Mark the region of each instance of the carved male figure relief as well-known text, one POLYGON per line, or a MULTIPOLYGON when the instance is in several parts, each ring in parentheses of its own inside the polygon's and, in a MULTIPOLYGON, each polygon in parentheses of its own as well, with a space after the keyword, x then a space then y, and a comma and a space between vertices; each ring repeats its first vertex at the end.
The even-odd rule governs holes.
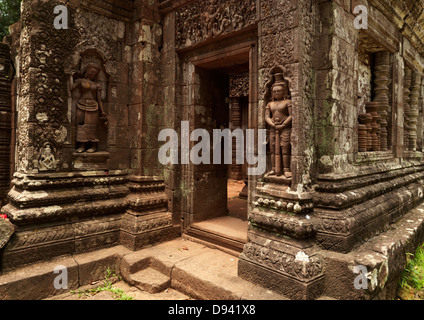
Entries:
POLYGON ((275 75, 275 82, 272 87, 273 101, 268 104, 266 108, 265 119, 270 128, 271 159, 272 165, 272 170, 268 175, 275 175, 279 176, 283 175, 287 178, 292 178, 292 174, 290 166, 291 150, 291 139, 292 117, 292 103, 287 82, 284 79, 283 74, 279 73, 275 75))
POLYGON ((101 88, 100 84, 96 82, 101 68, 96 64, 92 63, 85 68, 84 78, 77 79, 73 86, 72 90, 80 89, 80 97, 77 103, 76 112, 77 129, 76 132, 77 152, 81 153, 85 152, 90 153, 96 152, 99 140, 98 135, 97 126, 98 119, 101 119, 106 126, 108 123, 108 116, 103 109, 101 94, 101 88))

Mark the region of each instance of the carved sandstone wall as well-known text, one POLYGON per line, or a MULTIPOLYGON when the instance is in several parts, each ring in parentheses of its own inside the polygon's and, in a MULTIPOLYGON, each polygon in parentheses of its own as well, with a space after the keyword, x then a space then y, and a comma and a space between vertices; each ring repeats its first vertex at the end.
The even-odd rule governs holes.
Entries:
POLYGON ((11 140, 12 132, 11 134, 12 118, 12 103, 11 94, 12 70, 10 48, 8 45, 0 43, 0 207, 6 203, 7 193, 10 188, 10 170, 11 140))
POLYGON ((58 256, 93 250, 122 243, 133 249, 175 234, 168 211, 161 177, 140 177, 141 174, 160 173, 156 154, 147 149, 156 147, 158 121, 154 111, 159 95, 153 88, 157 87, 160 75, 154 69, 158 59, 157 51, 161 43, 161 30, 159 26, 157 10, 141 1, 134 5, 132 1, 122 1, 116 6, 110 2, 100 1, 67 3, 69 23, 67 30, 54 28, 54 7, 66 1, 23 1, 20 41, 14 43, 13 51, 18 51, 18 75, 17 162, 12 189, 9 193, 9 203, 3 210, 17 227, 17 231, 5 247, 2 256, 2 271, 58 256), (72 83, 80 76, 86 64, 93 61, 101 66, 99 80, 102 87, 102 99, 105 111, 110 116, 108 129, 99 125, 99 152, 92 154, 75 154, 75 101, 70 90, 72 83))

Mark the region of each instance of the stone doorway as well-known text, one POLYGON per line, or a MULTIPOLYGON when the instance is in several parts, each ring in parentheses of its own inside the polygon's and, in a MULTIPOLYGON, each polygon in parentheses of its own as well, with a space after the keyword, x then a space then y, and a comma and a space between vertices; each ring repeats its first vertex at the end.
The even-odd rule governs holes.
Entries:
MULTIPOLYGON (((211 246, 215 246, 238 255, 247 241, 248 212, 247 169, 244 165, 236 164, 236 139, 233 137, 233 164, 224 164, 223 156, 221 164, 189 164, 187 175, 190 188, 187 200, 187 209, 185 235, 211 246)), ((189 71, 186 77, 192 80, 189 89, 189 100, 192 99, 186 107, 186 119, 189 119, 191 131, 195 129, 205 129, 210 133, 212 151, 213 129, 230 129, 232 133, 236 129, 246 130, 249 126, 249 101, 251 65, 251 56, 252 44, 243 47, 222 49, 217 52, 193 56, 188 61, 184 69, 189 71)), ((213 152, 211 152, 211 162, 213 158, 213 152)))

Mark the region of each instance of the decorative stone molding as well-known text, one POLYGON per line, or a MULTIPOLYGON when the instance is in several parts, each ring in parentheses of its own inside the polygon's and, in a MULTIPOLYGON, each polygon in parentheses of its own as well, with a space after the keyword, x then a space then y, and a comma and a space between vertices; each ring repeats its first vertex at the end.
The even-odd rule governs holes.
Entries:
POLYGON ((314 225, 310 218, 310 217, 301 218, 282 213, 276 214, 274 212, 264 211, 259 210, 255 209, 250 213, 249 217, 252 226, 261 228, 262 230, 266 230, 277 234, 281 234, 287 236, 297 239, 306 239, 313 236, 315 232, 314 225))
POLYGON ((314 221, 317 232, 316 237, 318 242, 323 249, 346 253, 358 246, 365 240, 378 234, 387 229, 389 225, 395 222, 418 203, 422 202, 424 196, 421 189, 421 185, 424 181, 424 166, 408 166, 403 167, 376 174, 366 174, 337 181, 319 181, 314 194, 314 221))
POLYGON ((18 230, 3 249, 2 262, 2 271, 9 271, 26 265, 43 261, 47 261, 62 255, 71 255, 77 253, 89 252, 95 249, 115 246, 119 241, 119 236, 121 224, 121 215, 113 215, 105 217, 99 217, 94 220, 77 220, 74 217, 74 223, 69 223, 61 225, 50 225, 49 227, 41 226, 27 230, 18 230))
POLYGON ((168 203, 163 179, 156 177, 131 177, 124 171, 95 171, 76 173, 42 173, 29 175, 16 172, 14 179, 14 187, 9 193, 9 204, 1 209, 18 228, 16 234, 5 246, 5 254, 2 262, 5 269, 10 269, 27 264, 52 258, 59 254, 72 254, 76 251, 83 252, 121 243, 134 250, 155 242, 173 239, 179 235, 179 228, 173 226, 172 213, 168 211, 168 203))
POLYGON ((277 270, 282 273, 295 278, 301 281, 309 281, 323 275, 323 263, 321 259, 318 255, 314 255, 310 256, 301 250, 297 250, 297 253, 290 250, 285 251, 259 245, 255 243, 249 243, 245 245, 241 258, 259 263, 274 270, 277 270))
POLYGON ((298 213, 296 214, 305 213, 309 213, 312 211, 313 205, 312 203, 306 203, 302 205, 298 202, 294 202, 287 200, 278 199, 269 197, 259 196, 253 203, 256 207, 277 210, 280 212, 298 213))
POLYGON ((54 170, 63 168, 53 168, 55 162, 40 164, 40 153, 48 143, 59 151, 71 142, 69 142, 70 122, 68 118, 68 111, 66 103, 67 97, 67 77, 63 70, 63 60, 71 50, 72 42, 70 38, 70 30, 57 30, 51 25, 55 18, 54 7, 61 2, 49 1, 42 1, 23 4, 22 15, 22 28, 20 43, 20 66, 21 80, 19 93, 20 101, 18 108, 18 137, 19 142, 17 156, 19 160, 18 165, 18 171, 27 172, 39 169, 46 170, 54 170), (36 28, 37 32, 31 32, 36 28), (33 166, 38 164, 38 168, 33 166))

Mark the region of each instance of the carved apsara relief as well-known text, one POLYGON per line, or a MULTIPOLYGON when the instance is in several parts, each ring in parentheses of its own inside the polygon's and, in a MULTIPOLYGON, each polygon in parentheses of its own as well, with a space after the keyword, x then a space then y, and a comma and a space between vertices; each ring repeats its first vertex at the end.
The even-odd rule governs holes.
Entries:
POLYGON ((72 87, 73 92, 78 91, 74 94, 75 100, 74 104, 76 111, 76 152, 81 153, 85 152, 90 153, 95 153, 98 149, 99 138, 97 124, 99 119, 107 126, 109 117, 104 111, 102 99, 102 86, 98 79, 98 77, 101 71, 101 67, 98 63, 90 62, 85 66, 83 78, 77 78, 72 87))

